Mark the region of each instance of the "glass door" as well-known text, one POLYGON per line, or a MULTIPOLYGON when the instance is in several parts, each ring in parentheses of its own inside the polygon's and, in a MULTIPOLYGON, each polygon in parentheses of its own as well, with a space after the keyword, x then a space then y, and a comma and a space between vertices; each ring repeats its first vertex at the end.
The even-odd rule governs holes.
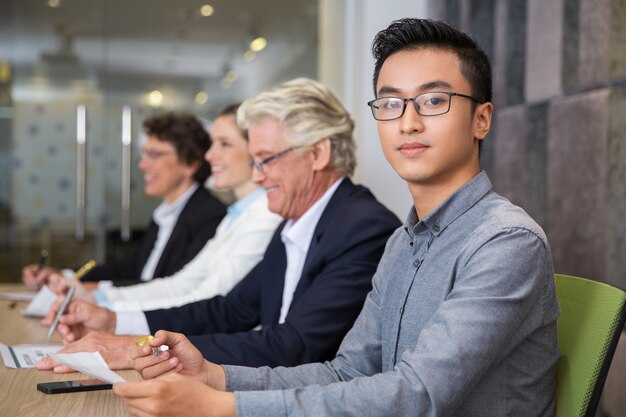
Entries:
MULTIPOLYGON (((99 36, 102 25, 101 14, 94 13, 80 26, 72 26, 63 19, 50 19, 59 3, 52 0, 48 3, 29 1, 6 1, 2 33, 5 46, 0 61, 2 68, 2 169, 3 185, 0 196, 3 209, 1 223, 3 238, 0 275, 5 281, 19 280, 21 266, 38 261, 40 250, 48 250, 51 265, 71 266, 104 252, 104 237, 95 226, 101 213, 90 208, 103 206, 103 185, 96 174, 102 170, 102 134, 104 127, 102 114, 105 98, 98 82, 97 65, 104 61, 103 49, 93 51, 95 59, 87 63, 75 49, 76 34, 88 27, 92 35, 99 36), (33 23, 46 21, 45 25, 36 25, 33 31, 33 23)), ((100 4, 92 1, 96 11, 100 4)))
MULTIPOLYGON (((109 64, 117 57, 109 49, 110 40, 106 23, 110 5, 104 0, 62 1, 13 0, 4 5, 6 13, 2 26, 2 38, 7 40, 0 56, 0 148, 2 185, 0 189, 0 226, 2 237, 0 252, 0 281, 16 281, 20 279, 22 266, 38 261, 42 249, 49 253, 49 264, 56 267, 76 267, 89 259, 104 261, 131 249, 139 234, 133 234, 132 230, 141 230, 149 223, 151 212, 158 202, 143 195, 141 174, 137 168, 137 149, 143 108, 137 105, 137 90, 109 64)), ((166 111, 164 107, 154 106, 153 112, 166 111)))
POLYGON ((300 76, 315 78, 317 65, 317 0, 239 0, 200 2, 196 0, 79 0, 5 0, 0 3, 0 281, 20 281, 22 266, 38 261, 40 252, 47 249, 51 267, 75 267, 91 258, 100 262, 128 254, 150 220, 152 211, 160 201, 143 196, 143 175, 137 167, 142 138, 141 124, 146 117, 169 110, 186 110, 207 121, 222 108, 285 80, 300 76))

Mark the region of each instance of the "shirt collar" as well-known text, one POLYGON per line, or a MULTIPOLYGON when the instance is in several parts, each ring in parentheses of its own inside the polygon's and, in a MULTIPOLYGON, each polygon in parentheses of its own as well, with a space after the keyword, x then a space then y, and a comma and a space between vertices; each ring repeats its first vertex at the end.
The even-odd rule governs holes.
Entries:
POLYGON ((287 239, 303 253, 307 253, 316 226, 332 196, 339 186, 345 177, 341 177, 325 192, 323 196, 319 199, 296 221, 288 220, 281 232, 281 238, 284 243, 287 239))
POLYGON ((259 197, 265 194, 265 190, 261 186, 241 199, 235 202, 227 207, 227 213, 231 218, 235 218, 241 214, 247 207, 259 197))
POLYGON ((485 171, 480 171, 479 173, 450 196, 423 219, 420 222, 414 208, 412 208, 405 222, 404 227, 405 231, 412 237, 422 231, 429 230, 432 234, 437 235, 442 232, 445 228, 480 200, 492 189, 492 185, 485 171))
POLYGON ((153 219, 156 224, 160 225, 168 218, 177 217, 183 209, 191 196, 198 188, 199 184, 195 183, 172 203, 168 203, 164 201, 154 210, 153 215, 153 219))

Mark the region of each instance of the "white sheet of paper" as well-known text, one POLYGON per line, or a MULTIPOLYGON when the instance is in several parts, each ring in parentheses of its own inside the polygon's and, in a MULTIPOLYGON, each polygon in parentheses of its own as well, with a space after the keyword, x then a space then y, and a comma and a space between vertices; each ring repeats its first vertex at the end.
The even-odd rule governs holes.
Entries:
POLYGON ((52 354, 48 355, 51 357, 57 362, 64 364, 71 368, 86 374, 90 376, 112 384, 119 382, 124 382, 125 380, 113 371, 111 371, 99 352, 78 352, 80 353, 56 354, 52 354))
POLYGON ((48 286, 43 286, 35 296, 26 308, 22 313, 23 315, 35 317, 44 317, 47 315, 55 301, 59 298, 48 286))
POLYGON ((15 301, 31 301, 35 296, 37 292, 31 291, 18 291, 14 292, 4 292, 0 293, 0 299, 3 299, 15 301))
POLYGON ((36 361, 51 353, 55 353, 62 348, 62 344, 27 344, 13 345, 11 346, 0 343, 0 353, 4 363, 7 368, 33 368, 36 361))

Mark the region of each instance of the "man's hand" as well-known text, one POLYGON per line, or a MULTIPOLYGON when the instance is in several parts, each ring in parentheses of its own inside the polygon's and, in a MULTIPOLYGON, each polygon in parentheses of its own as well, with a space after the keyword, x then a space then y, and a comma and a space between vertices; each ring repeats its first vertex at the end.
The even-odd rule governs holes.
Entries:
POLYGON ((117 383, 113 385, 114 392, 122 397, 130 412, 136 416, 187 416, 191 417, 226 416, 236 416, 234 394, 217 391, 193 379, 176 374, 168 374, 158 378, 146 381, 117 383))
MULTIPOLYGON (((131 351, 135 350, 136 336, 118 336, 100 332, 92 332, 83 338, 67 345, 57 353, 96 352, 100 352, 103 358, 111 369, 129 369, 133 367, 133 361, 131 357, 131 351)), ((36 368, 40 370, 52 370, 56 373, 76 372, 73 369, 61 364, 56 363, 51 357, 45 357, 35 364, 36 368)))
POLYGON ((204 359, 200 351, 182 334, 159 330, 153 339, 146 346, 138 347, 130 353, 134 361, 133 367, 142 374, 144 379, 153 378, 166 373, 177 372, 182 375, 190 377, 204 384, 219 390, 225 390, 225 374, 223 368, 204 359), (152 347, 158 347, 166 344, 170 350, 162 352, 157 356, 152 355, 152 347))
POLYGON ((53 268, 45 267, 40 270, 38 264, 32 264, 25 266, 22 270, 22 280, 28 290, 34 291, 38 291, 43 285, 47 283, 49 276, 54 273, 59 273, 59 271, 53 268))
MULTIPOLYGON (((100 331, 114 334, 116 325, 116 317, 115 313, 99 306, 80 300, 75 300, 70 303, 65 312, 61 317, 56 330, 63 338, 64 345, 73 342, 83 337, 87 334, 94 331, 100 331)), ((47 326, 51 324, 63 300, 58 300, 53 306, 47 316, 41 323, 47 326)))

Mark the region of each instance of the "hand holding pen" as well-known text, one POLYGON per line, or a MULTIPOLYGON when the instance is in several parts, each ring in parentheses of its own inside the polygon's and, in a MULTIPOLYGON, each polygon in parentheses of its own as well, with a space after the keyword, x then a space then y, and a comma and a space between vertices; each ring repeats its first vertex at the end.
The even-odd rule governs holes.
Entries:
MULTIPOLYGON (((116 317, 115 313, 107 309, 85 301, 76 299, 74 296, 63 313, 60 317, 58 322, 57 331, 63 338, 63 343, 70 343, 83 337, 89 333, 96 331, 100 331, 113 334, 116 327, 116 317)), ((45 325, 50 325, 61 307, 61 302, 57 301, 49 312, 47 317, 41 322, 45 325)))
POLYGON ((75 286, 71 286, 65 296, 60 306, 56 312, 55 317, 50 327, 48 332, 47 337, 50 338, 56 329, 58 324, 61 317, 64 313, 68 305, 71 300, 75 290, 75 286))
POLYGON ((146 336, 137 340, 138 347, 131 351, 134 369, 141 373, 144 378, 153 378, 172 371, 191 377, 206 384, 211 374, 212 366, 217 366, 205 360, 200 351, 183 334, 160 330, 153 336, 146 336))
POLYGON ((22 273, 22 279, 27 288, 34 291, 38 291, 46 282, 48 277, 54 270, 50 268, 45 268, 48 258, 48 252, 45 250, 41 250, 39 261, 37 264, 30 264, 23 268, 22 273))
POLYGON ((96 266, 96 262, 94 260, 90 260, 75 272, 74 275, 66 278, 62 273, 52 273, 48 278, 48 286, 54 293, 60 295, 65 294, 68 290, 69 286, 76 286, 76 297, 89 301, 93 301, 86 289, 81 286, 80 279, 82 278, 92 269, 96 266))

